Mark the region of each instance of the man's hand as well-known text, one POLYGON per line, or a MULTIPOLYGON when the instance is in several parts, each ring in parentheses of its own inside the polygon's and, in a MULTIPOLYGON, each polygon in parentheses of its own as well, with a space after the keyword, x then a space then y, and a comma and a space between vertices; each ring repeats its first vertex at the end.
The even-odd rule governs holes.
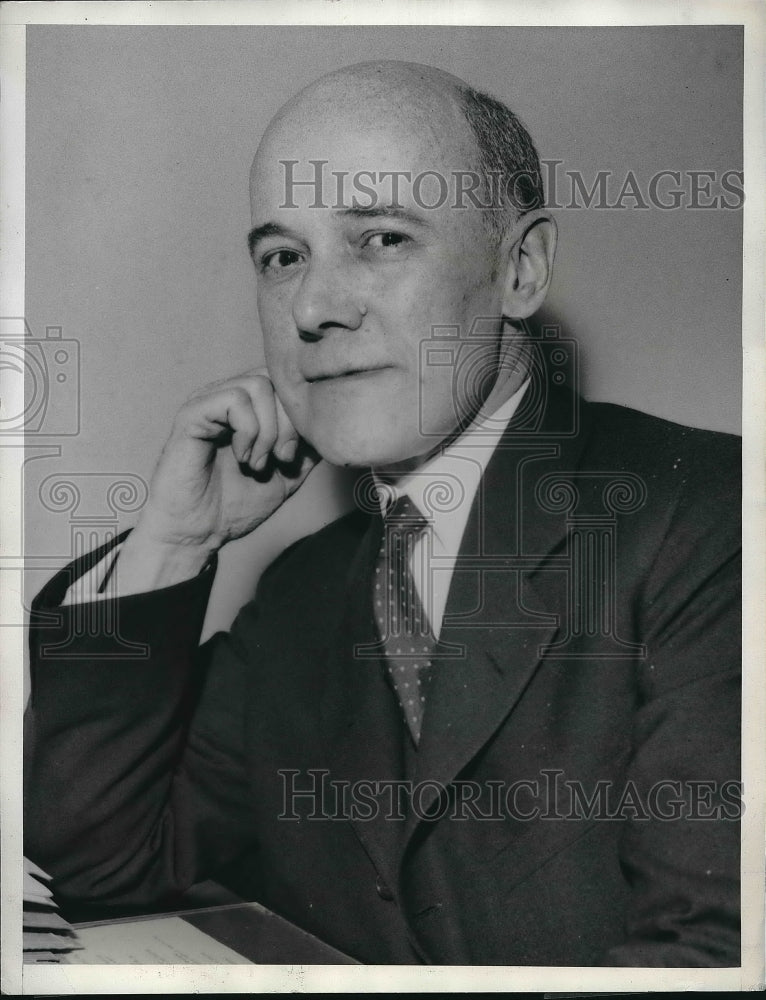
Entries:
POLYGON ((297 434, 276 395, 266 370, 260 370, 212 385, 190 399, 179 411, 154 473, 148 501, 133 532, 127 537, 117 562, 115 592, 123 595, 167 586, 191 577, 201 570, 211 555, 228 541, 246 535, 266 519, 301 485, 319 457, 297 434))

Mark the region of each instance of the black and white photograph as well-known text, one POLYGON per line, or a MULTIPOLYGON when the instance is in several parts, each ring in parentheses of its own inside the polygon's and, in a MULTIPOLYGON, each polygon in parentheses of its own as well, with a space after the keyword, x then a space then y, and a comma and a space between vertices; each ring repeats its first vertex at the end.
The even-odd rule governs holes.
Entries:
POLYGON ((701 3, 683 18, 673 5, 603 4, 576 15, 482 5, 337 3, 259 4, 5 4, 2 131, 8 202, 2 293, 0 443, 7 522, 3 556, 4 744, 4 979, 20 993, 281 991, 763 989, 763 123, 763 7, 701 3))

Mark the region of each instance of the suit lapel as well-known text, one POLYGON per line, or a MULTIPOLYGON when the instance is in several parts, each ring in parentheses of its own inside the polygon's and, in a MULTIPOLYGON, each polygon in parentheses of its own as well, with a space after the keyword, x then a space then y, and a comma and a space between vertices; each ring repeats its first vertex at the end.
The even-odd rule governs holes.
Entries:
POLYGON ((541 476, 552 471, 575 471, 582 446, 583 434, 562 435, 561 425, 570 400, 555 393, 542 427, 531 436, 512 422, 491 459, 474 500, 449 593, 440 642, 463 648, 463 656, 437 656, 427 699, 414 779, 416 784, 424 781, 415 812, 411 811, 406 822, 405 844, 442 787, 449 785, 505 721, 540 665, 540 649, 554 639, 566 609, 566 588, 561 586, 565 561, 566 525, 563 514, 553 515, 542 510, 535 491, 541 476))
POLYGON ((364 848, 379 871, 393 885, 403 822, 389 819, 389 792, 375 796, 376 783, 402 779, 404 771, 402 744, 403 722, 400 709, 386 680, 383 663, 374 650, 367 649, 376 639, 372 610, 371 578, 379 548, 382 528, 381 518, 376 515, 372 519, 349 571, 344 614, 331 647, 327 684, 320 708, 323 745, 331 780, 346 782, 365 797, 351 823, 364 848))

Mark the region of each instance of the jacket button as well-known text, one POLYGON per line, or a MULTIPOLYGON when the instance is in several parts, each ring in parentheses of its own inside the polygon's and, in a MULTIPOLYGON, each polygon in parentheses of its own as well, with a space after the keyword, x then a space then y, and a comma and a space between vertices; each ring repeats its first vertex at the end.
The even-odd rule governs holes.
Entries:
POLYGON ((387 901, 391 901, 394 899, 394 895, 392 891, 379 875, 376 880, 376 890, 380 898, 387 901))

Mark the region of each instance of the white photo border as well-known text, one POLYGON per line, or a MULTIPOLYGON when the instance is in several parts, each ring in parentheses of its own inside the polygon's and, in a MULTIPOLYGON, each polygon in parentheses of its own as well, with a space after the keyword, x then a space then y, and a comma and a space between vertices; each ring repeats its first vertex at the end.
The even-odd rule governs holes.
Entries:
MULTIPOLYGON (((25 34, 27 25, 253 25, 522 25, 535 26, 670 25, 743 25, 745 30, 744 161, 747 197, 744 209, 743 297, 744 613, 743 777, 746 801, 742 863, 743 945, 740 969, 656 969, 501 967, 153 966, 21 966, 22 864, 21 805, 23 629, 2 628, 2 671, 0 675, 2 790, 1 856, 3 992, 25 994, 276 992, 507 991, 556 991, 753 990, 764 983, 764 740, 766 713, 763 677, 766 628, 763 611, 766 588, 766 493, 764 473, 766 406, 764 370, 764 251, 766 176, 764 150, 764 40, 766 36, 766 8, 762 4, 704 0, 686 4, 642 0, 587 3, 525 0, 465 0, 460 4, 429 0, 333 0, 198 0, 194 3, 160 0, 149 2, 8 2, 0 12, 0 72, 2 76, 0 189, 4 192, 0 233, 4 250, 0 280, 1 315, 24 316, 25 34)), ((23 445, 4 442, 0 448, 2 479, 2 535, 7 545, 21 538, 20 471, 23 460, 23 445)), ((0 599, 0 621, 17 621, 22 601, 21 572, 5 572, 0 599)), ((23 400, 10 400, 14 413, 23 410, 23 400)))

